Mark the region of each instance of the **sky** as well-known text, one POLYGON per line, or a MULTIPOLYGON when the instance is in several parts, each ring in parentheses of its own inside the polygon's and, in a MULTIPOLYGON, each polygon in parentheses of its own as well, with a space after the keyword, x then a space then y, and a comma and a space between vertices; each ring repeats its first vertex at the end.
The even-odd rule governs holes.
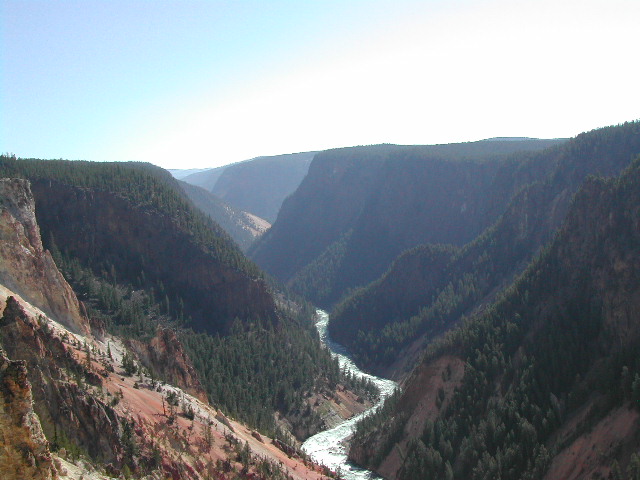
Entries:
POLYGON ((366 0, 219 1, 109 0, 56 1, 0 0, 0 151, 23 157, 79 159, 102 161, 147 161, 166 168, 209 168, 264 155, 273 155, 365 144, 437 144, 508 136, 548 138, 570 137, 592 129, 640 118, 639 0, 366 0))

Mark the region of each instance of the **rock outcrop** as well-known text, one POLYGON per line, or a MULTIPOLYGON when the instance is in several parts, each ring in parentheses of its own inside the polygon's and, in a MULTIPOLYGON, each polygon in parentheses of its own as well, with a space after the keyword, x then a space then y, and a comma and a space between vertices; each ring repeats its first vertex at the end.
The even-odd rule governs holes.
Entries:
POLYGON ((173 329, 159 327, 155 337, 147 344, 134 340, 128 340, 128 345, 136 354, 143 364, 152 371, 168 382, 179 387, 190 394, 204 402, 207 402, 207 395, 201 384, 191 360, 185 352, 181 343, 173 329))
POLYGON ((88 394, 81 385, 103 386, 101 377, 88 368, 87 362, 77 356, 46 324, 46 320, 41 323, 26 313, 15 298, 9 296, 0 323, 0 337, 9 357, 23 362, 28 369, 35 405, 35 410, 50 438, 63 434, 75 443, 83 446, 90 455, 112 461, 117 460, 120 450, 120 426, 113 409, 104 402, 88 394))
POLYGON ((57 478, 50 451, 48 442, 45 437, 38 418, 33 409, 33 404, 31 386, 27 378, 26 361, 10 361, 4 351, 0 349, 0 477, 5 480, 22 479, 47 480, 57 478))
POLYGON ((0 179, 0 283, 75 332, 85 334, 89 332, 88 320, 82 313, 77 297, 56 266, 51 254, 43 248, 35 213, 35 204, 28 180, 20 179, 0 179))

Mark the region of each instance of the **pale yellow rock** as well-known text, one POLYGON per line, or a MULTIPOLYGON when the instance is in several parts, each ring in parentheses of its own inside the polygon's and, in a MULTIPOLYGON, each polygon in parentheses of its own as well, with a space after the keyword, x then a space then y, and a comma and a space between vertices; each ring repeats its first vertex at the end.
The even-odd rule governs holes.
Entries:
POLYGON ((39 419, 33 410, 31 387, 27 379, 27 372, 25 362, 21 361, 12 361, 7 358, 4 351, 0 350, 0 477, 4 480, 22 480, 26 479, 41 480, 49 480, 57 478, 48 443, 42 430, 39 419))

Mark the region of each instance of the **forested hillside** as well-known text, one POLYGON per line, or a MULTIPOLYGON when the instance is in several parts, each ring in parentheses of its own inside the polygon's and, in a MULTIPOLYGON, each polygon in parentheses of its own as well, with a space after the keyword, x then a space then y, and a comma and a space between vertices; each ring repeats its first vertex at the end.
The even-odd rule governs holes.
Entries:
POLYGON ((344 376, 326 350, 322 349, 312 322, 314 309, 270 291, 259 269, 246 258, 220 227, 191 205, 168 173, 149 165, 133 164, 27 160, 4 157, 0 160, 0 177, 22 177, 30 179, 36 203, 36 214, 45 244, 88 310, 94 329, 105 329, 131 339, 148 343, 156 334, 159 326, 177 329, 212 404, 255 427, 273 434, 282 430, 298 434, 301 438, 323 427, 322 419, 306 403, 307 394, 323 392, 330 396, 339 383, 349 388, 357 386, 344 376), (277 423, 275 412, 279 412, 281 420, 277 423))
POLYGON ((481 235, 461 248, 427 244, 408 251, 399 257, 382 277, 352 295, 336 307, 330 323, 331 335, 350 349, 361 363, 369 368, 382 369, 401 359, 411 365, 408 348, 418 353, 437 335, 450 328, 463 316, 491 302, 528 264, 551 237, 564 219, 573 195, 588 174, 617 176, 640 151, 640 124, 636 122, 597 130, 580 135, 563 145, 544 153, 547 162, 553 158, 554 170, 545 178, 527 186, 515 195, 503 215, 481 235))
POLYGON ((563 142, 559 140, 524 140, 520 141, 487 141, 435 146, 406 146, 384 145, 331 150, 317 154, 305 178, 298 189, 283 205, 277 221, 251 250, 249 255, 264 269, 319 305, 329 307, 341 298, 348 289, 367 284, 383 273, 395 257, 407 249, 426 242, 462 245, 471 240, 494 221, 505 209, 510 198, 522 186, 545 176, 552 170, 555 158, 536 156, 535 152, 563 142))
POLYGON ((53 242, 65 252, 78 259, 99 274, 103 272, 130 282, 153 286, 176 314, 191 318, 191 324, 212 333, 227 331, 235 317, 246 319, 276 319, 276 309, 259 271, 241 252, 220 227, 194 208, 181 194, 181 190, 171 188, 159 174, 174 182, 168 173, 150 166, 74 162, 3 159, 1 175, 6 176, 25 176, 31 181, 37 207, 37 216, 46 246, 53 248, 53 242))
POLYGON ((501 478, 505 479, 620 478, 625 470, 634 479, 638 473, 638 406, 640 387, 640 327, 638 314, 640 301, 640 158, 617 180, 590 179, 578 194, 558 235, 507 292, 485 312, 475 316, 434 344, 407 382, 404 392, 374 417, 362 422, 353 443, 352 456, 394 478, 501 478))

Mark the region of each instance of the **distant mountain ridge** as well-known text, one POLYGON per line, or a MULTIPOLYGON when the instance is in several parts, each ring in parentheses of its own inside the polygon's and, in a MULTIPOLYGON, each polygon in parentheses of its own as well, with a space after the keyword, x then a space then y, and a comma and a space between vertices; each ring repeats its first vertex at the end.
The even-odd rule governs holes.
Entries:
POLYGON ((193 168, 191 169, 167 169, 171 174, 172 176, 178 180, 182 180, 185 177, 193 174, 202 172, 209 169, 197 168, 193 168))
POLYGON ((220 176, 228 166, 223 166, 207 169, 198 169, 198 171, 190 173, 187 175, 180 175, 179 179, 193 185, 198 186, 210 192, 212 192, 214 186, 220 176))
MULTIPOLYGON (((541 140, 541 139, 530 137, 493 137, 485 139, 481 140, 483 141, 524 141, 537 140, 541 140)), ((558 138, 560 139, 555 139, 549 141, 553 142, 556 140, 569 140, 566 138, 558 138)))
POLYGON ((235 208, 251 213, 266 220, 271 223, 275 221, 283 201, 288 196, 296 189, 308 171, 309 165, 316 152, 306 152, 273 156, 259 157, 249 160, 192 174, 182 178, 186 182, 204 188, 235 208))

